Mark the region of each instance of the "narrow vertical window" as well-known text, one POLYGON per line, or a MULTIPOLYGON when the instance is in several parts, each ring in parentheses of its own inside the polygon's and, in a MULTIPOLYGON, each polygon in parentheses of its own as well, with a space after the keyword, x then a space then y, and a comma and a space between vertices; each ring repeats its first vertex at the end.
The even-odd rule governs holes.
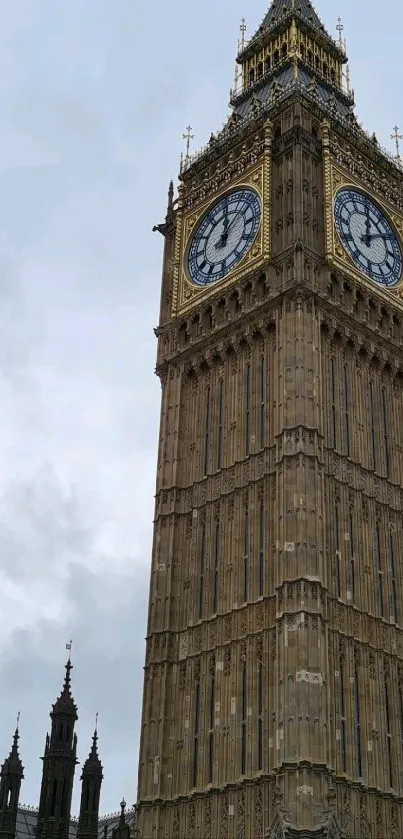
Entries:
POLYGON ((246 664, 244 663, 242 671, 242 708, 241 731, 241 773, 243 776, 246 772, 246 737, 247 729, 246 731, 247 723, 247 681, 246 664))
POLYGON ((336 501, 335 508, 335 591, 336 597, 340 598, 341 594, 340 562, 341 558, 340 553, 340 547, 339 524, 339 503, 340 502, 336 501))
POLYGON ((353 513, 354 512, 350 511, 349 518, 349 537, 350 559, 350 584, 351 598, 354 603, 355 601, 355 558, 354 554, 355 550, 354 535, 354 526, 353 513))
POLYGON ((224 400, 224 383, 221 379, 219 383, 218 406, 218 422, 217 445, 217 469, 221 469, 223 461, 223 422, 224 400))
POLYGON ((259 597, 263 596, 264 592, 264 547, 265 525, 264 501, 262 498, 260 503, 259 522, 259 578, 258 582, 259 590, 259 597))
POLYGON ((354 722, 355 744, 356 770, 358 777, 362 778, 362 767, 361 744, 360 702, 359 691, 359 682, 358 665, 355 666, 354 693, 354 722))
POLYGON ((341 761, 342 771, 346 773, 346 729, 345 706, 345 697, 344 693, 345 687, 344 662, 343 656, 341 655, 339 665, 339 717, 340 737, 341 761))
POLYGON ((392 751, 392 738, 391 727, 390 704, 388 676, 386 669, 384 670, 384 694, 385 704, 386 726, 387 745, 388 757, 389 788, 393 788, 393 774, 392 751))
POLYGON ((350 454, 350 441, 349 418, 349 409, 348 386, 348 370, 346 365, 344 365, 343 375, 344 395, 344 452, 348 457, 350 454))
POLYGON ((246 602, 248 598, 248 574, 249 552, 249 514, 248 509, 245 510, 244 527, 243 554, 243 602, 246 602))
POLYGON ((331 357, 330 362, 330 414, 329 421, 330 425, 329 430, 329 441, 331 449, 336 447, 336 416, 335 393, 335 361, 333 357, 331 357))
POLYGON ((259 662, 258 673, 258 733, 257 731, 258 739, 258 770, 262 770, 263 766, 263 667, 262 662, 259 662))
POLYGON ((209 734, 209 750, 208 783, 212 783, 213 778, 214 760, 214 731, 215 709, 215 676, 212 672, 210 679, 210 718, 209 723, 210 727, 209 734))
POLYGON ((265 444, 265 414, 266 392, 265 358, 263 355, 260 360, 260 448, 264 448, 265 444))
POLYGON ((196 788, 198 779, 199 757, 199 747, 200 725, 200 682, 198 678, 195 687, 195 701, 194 724, 193 760, 193 781, 192 786, 196 788))
POLYGON ((250 445, 251 415, 251 366, 249 362, 246 366, 245 375, 245 440, 246 454, 250 454, 250 445))
POLYGON ((205 573, 206 567, 206 529, 203 525, 202 534, 200 554, 200 562, 199 585, 198 610, 198 619, 200 620, 203 616, 204 592, 205 573))
POLYGON ((209 462, 210 435, 211 411, 211 390, 209 385, 206 392, 206 404, 205 427, 205 440, 204 463, 204 475, 207 475, 209 462))
POLYGON ((396 566, 395 561, 395 554, 394 535, 391 529, 389 531, 389 557, 390 567, 391 589, 391 604, 390 609, 391 615, 397 624, 399 622, 399 618, 397 596, 396 566))
POLYGON ((387 478, 389 475, 389 450, 388 433, 387 410, 387 404, 386 391, 383 387, 382 392, 381 408, 382 418, 382 431, 383 453, 386 476, 387 478))
POLYGON ((214 573, 213 596, 213 613, 217 613, 218 597, 219 571, 220 551, 220 525, 217 521, 215 532, 214 557, 214 573))
POLYGON ((370 461, 370 468, 376 469, 377 465, 376 450, 376 433, 375 422, 374 399, 374 390, 373 383, 374 382, 370 381, 369 386, 369 420, 370 442, 370 452, 371 456, 370 461))
POLYGON ((381 551, 380 528, 378 522, 375 527, 374 550, 375 588, 376 588, 375 595, 377 615, 384 618, 384 608, 383 585, 383 574, 381 564, 381 551))

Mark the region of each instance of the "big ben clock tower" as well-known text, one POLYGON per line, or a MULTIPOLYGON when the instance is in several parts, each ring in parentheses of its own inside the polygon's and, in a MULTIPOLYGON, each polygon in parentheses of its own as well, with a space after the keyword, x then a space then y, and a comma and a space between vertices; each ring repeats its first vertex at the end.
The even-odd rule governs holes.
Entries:
POLYGON ((200 154, 185 160, 176 201, 171 186, 166 222, 158 228, 165 238, 157 369, 163 387, 140 754, 137 828, 140 839, 348 839, 403 839, 403 325, 402 280, 403 194, 401 169, 358 124, 346 79, 344 47, 329 36, 309 0, 274 0, 255 36, 241 48, 237 59, 243 86, 233 92, 231 118, 200 154))

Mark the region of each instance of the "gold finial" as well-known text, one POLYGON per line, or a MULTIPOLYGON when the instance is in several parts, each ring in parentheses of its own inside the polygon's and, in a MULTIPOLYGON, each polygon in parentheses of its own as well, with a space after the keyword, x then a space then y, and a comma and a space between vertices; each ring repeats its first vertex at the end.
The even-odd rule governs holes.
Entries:
POLYGON ((400 128, 396 125, 393 130, 395 132, 391 135, 391 139, 394 139, 396 144, 396 159, 400 165, 401 162, 400 149, 400 140, 403 140, 403 135, 399 133, 400 128))
POLYGON ((188 161, 190 156, 189 154, 190 148, 190 144, 191 140, 194 140, 194 136, 191 132, 193 128, 189 125, 186 129, 187 133, 182 135, 183 139, 186 140, 186 162, 188 161))
POLYGON ((339 46, 343 51, 344 46, 342 36, 342 34, 344 30, 344 25, 342 24, 342 20, 339 16, 338 21, 338 23, 336 27, 336 29, 339 33, 339 46))
POLYGON ((73 642, 71 639, 69 643, 66 643, 66 650, 70 651, 69 652, 68 660, 70 663, 71 659, 71 653, 73 642))
POLYGON ((240 50, 238 51, 242 52, 245 46, 245 35, 247 28, 245 18, 242 18, 240 26, 240 37, 239 44, 240 50))

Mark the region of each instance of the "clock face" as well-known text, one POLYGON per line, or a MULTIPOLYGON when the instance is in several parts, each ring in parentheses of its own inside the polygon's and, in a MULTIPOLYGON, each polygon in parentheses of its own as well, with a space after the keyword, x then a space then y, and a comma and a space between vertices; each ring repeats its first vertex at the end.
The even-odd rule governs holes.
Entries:
POLYGON ((401 246, 398 238, 386 216, 365 194, 353 188, 343 188, 337 193, 334 203, 334 215, 335 225, 343 246, 361 272, 378 284, 388 287, 394 286, 401 280, 403 266, 401 246))
POLYGON ((261 203, 255 190, 244 188, 229 193, 214 204, 200 222, 191 239, 187 262, 189 277, 195 285, 206 286, 221 280, 235 268, 250 249, 259 228, 261 217, 261 203))

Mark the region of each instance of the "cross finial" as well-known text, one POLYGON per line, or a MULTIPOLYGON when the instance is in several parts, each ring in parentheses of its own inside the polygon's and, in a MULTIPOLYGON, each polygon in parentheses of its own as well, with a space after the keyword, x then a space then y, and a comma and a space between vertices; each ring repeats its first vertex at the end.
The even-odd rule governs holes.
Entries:
POLYGON ((401 159, 400 154, 400 145, 399 141, 403 139, 403 135, 399 133, 400 128, 396 125, 393 130, 395 132, 391 135, 391 139, 394 139, 396 144, 396 157, 399 163, 401 159))
POLYGON ((343 48, 343 43, 342 34, 344 30, 344 25, 342 24, 342 20, 339 16, 338 21, 338 23, 336 27, 336 29, 339 33, 339 46, 342 50, 343 48))
POLYGON ((189 124, 186 129, 187 133, 182 135, 184 140, 186 140, 186 160, 190 159, 189 158, 189 156, 190 144, 191 140, 194 140, 194 135, 190 132, 192 132, 192 128, 189 124))
POLYGON ((240 52, 242 52, 245 46, 245 35, 247 28, 245 18, 242 18, 240 26, 240 44, 239 42, 240 48, 240 52))
POLYGON ((71 653, 73 642, 71 639, 69 643, 66 643, 66 650, 70 651, 69 652, 68 660, 70 663, 71 659, 71 653))

